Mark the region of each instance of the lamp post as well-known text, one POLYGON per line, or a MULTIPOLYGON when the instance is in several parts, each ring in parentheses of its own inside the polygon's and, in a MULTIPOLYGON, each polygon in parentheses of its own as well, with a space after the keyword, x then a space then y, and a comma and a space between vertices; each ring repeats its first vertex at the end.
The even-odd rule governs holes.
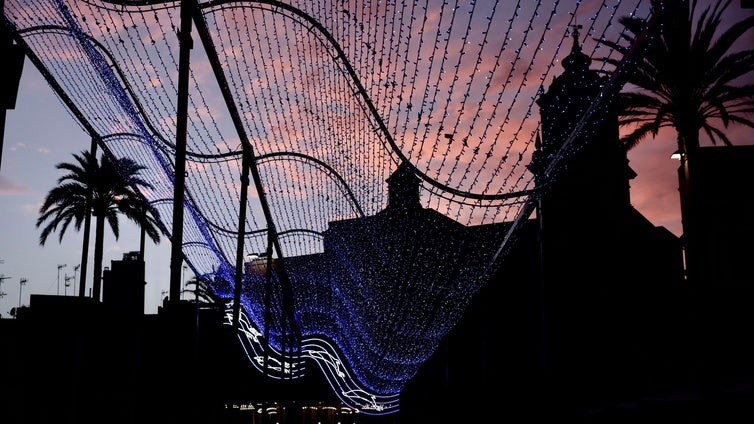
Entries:
POLYGON ((21 308, 22 289, 25 284, 26 286, 26 284, 28 280, 27 279, 22 277, 19 281, 19 297, 18 308, 21 308))
POLYGON ((10 278, 12 277, 7 277, 3 274, 0 274, 0 298, 2 298, 7 294, 4 292, 2 292, 2 284, 4 281, 5 280, 10 278))
POLYGON ((76 287, 77 271, 79 270, 80 266, 80 264, 78 264, 72 269, 74 269, 73 282, 73 290, 72 292, 75 297, 76 294, 76 287))
POLYGON ((67 295, 67 288, 71 285, 70 281, 75 277, 68 275, 67 272, 64 276, 64 293, 66 297, 67 295))
POLYGON ((60 271, 61 269, 66 267, 68 265, 66 264, 58 264, 57 267, 57 295, 59 295, 60 281, 60 271))
POLYGON ((180 298, 182 299, 183 297, 183 293, 186 289, 187 285, 186 284, 185 277, 185 273, 188 268, 188 266, 187 265, 183 265, 182 269, 181 280, 181 284, 182 286, 180 298))

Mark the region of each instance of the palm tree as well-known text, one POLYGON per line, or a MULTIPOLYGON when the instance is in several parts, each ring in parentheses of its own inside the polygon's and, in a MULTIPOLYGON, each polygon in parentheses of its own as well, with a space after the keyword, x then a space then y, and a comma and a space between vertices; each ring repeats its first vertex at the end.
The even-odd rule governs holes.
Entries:
MULTIPOLYGON (((648 43, 642 58, 634 63, 635 70, 627 76, 627 89, 620 94, 621 111, 620 126, 633 128, 621 138, 628 149, 633 148, 648 136, 656 137, 662 127, 671 127, 677 131, 678 148, 685 154, 692 154, 700 145, 699 132, 703 130, 714 145, 720 142, 726 145, 733 145, 720 126, 726 129, 731 122, 754 128, 754 122, 745 115, 754 112, 754 83, 735 84, 754 70, 754 50, 731 51, 740 38, 754 27, 754 16, 750 16, 734 24, 718 35, 723 14, 731 0, 718 0, 713 7, 709 4, 695 21, 697 0, 653 0, 654 13, 660 13, 659 33, 648 43)), ((619 20, 629 32, 624 38, 632 43, 645 27, 646 21, 635 17, 624 17, 619 20)), ((628 48, 607 40, 597 40, 624 55, 628 54, 628 48)), ((604 60, 617 67, 623 57, 605 58, 604 60)))
POLYGON ((40 209, 40 216, 37 221, 37 227, 44 225, 40 237, 40 244, 44 245, 50 234, 59 231, 59 242, 72 222, 78 231, 89 213, 95 218, 95 236, 93 298, 99 301, 100 297, 105 222, 106 220, 117 240, 119 236, 119 225, 118 214, 121 213, 141 227, 154 243, 159 243, 160 239, 157 211, 137 189, 153 187, 138 175, 145 167, 128 158, 111 160, 103 154, 99 163, 94 153, 84 151, 79 154, 73 154, 76 163, 60 163, 55 167, 69 172, 58 179, 58 185, 48 193, 40 209))
MULTIPOLYGON (((659 14, 658 34, 651 34, 642 55, 632 64, 634 68, 626 77, 626 85, 619 98, 620 113, 619 126, 631 129, 620 138, 628 150, 648 138, 655 138, 662 127, 672 127, 677 133, 677 152, 681 159, 679 174, 683 236, 687 250, 687 266, 689 262, 689 246, 693 244, 694 224, 689 172, 700 144, 700 132, 704 132, 712 144, 721 143, 728 146, 733 144, 723 131, 732 123, 754 128, 754 121, 747 115, 754 112, 754 87, 751 76, 754 69, 754 49, 733 50, 743 36, 754 27, 754 16, 749 16, 733 24, 718 34, 723 15, 731 0, 720 0, 706 7, 696 20, 697 0, 652 0, 653 14, 659 14)), ((633 44, 647 27, 647 21, 634 17, 622 17, 619 22, 629 31, 622 37, 633 44)), ((603 59, 615 67, 630 50, 616 42, 596 40, 616 50, 621 57, 603 59)))

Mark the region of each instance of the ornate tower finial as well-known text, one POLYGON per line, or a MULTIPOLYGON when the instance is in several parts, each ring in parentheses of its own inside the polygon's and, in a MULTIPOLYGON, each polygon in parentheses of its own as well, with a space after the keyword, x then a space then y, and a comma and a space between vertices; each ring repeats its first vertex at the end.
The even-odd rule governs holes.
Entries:
POLYGON ((570 26, 573 28, 572 35, 573 39, 573 43, 571 51, 574 52, 580 52, 581 50, 579 40, 580 35, 579 30, 579 29, 583 28, 583 26, 579 24, 572 24, 568 26, 570 26))
POLYGON ((582 52, 579 39, 580 35, 579 29, 584 28, 579 24, 571 24, 568 26, 572 28, 573 45, 570 53, 563 61, 563 66, 568 70, 577 70, 581 71, 585 70, 589 67, 591 60, 589 57, 582 52))

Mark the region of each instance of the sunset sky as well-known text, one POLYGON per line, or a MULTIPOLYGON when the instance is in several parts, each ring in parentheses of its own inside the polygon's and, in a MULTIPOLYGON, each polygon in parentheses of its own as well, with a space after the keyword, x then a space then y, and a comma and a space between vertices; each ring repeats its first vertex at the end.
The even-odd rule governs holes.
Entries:
MULTIPOLYGON (((46 194, 62 174, 54 166, 59 163, 72 161, 71 154, 88 148, 88 136, 75 122, 35 68, 27 61, 24 68, 15 109, 8 111, 2 165, 0 172, 0 209, 2 238, 0 249, 0 273, 10 278, 3 281, 2 290, 6 294, 0 301, 0 314, 7 319, 10 308, 18 306, 20 290, 22 304, 28 305, 30 294, 45 294, 54 295, 58 293, 58 264, 67 264, 60 272, 60 294, 66 294, 65 275, 74 276, 74 268, 81 260, 82 232, 69 232, 59 244, 57 233, 49 239, 45 246, 39 246, 39 231, 35 226, 39 208, 46 194), (22 288, 19 283, 21 278, 26 278, 29 282, 22 288)), ((150 243, 146 248, 149 255, 146 292, 148 313, 156 313, 161 290, 168 290, 170 243, 164 242, 157 246, 150 243)), ((116 241, 110 231, 106 232, 104 266, 110 266, 110 260, 119 260, 125 252, 139 250, 139 233, 127 219, 121 219, 121 237, 116 241)), ((72 285, 66 289, 70 296, 73 292, 72 285)), ((91 277, 87 282, 91 288, 91 277)))
MULTIPOLYGON (((73 278, 69 278, 70 286, 65 287, 65 279, 74 275, 74 268, 80 261, 82 234, 70 230, 59 244, 55 233, 42 248, 39 244, 39 231, 35 225, 40 204, 61 174, 54 166, 59 163, 72 161, 72 154, 88 149, 90 141, 86 132, 80 127, 29 60, 25 63, 15 109, 7 111, 4 145, 0 176, 0 272, 4 277, 0 289, 5 294, 0 300, 0 315, 7 319, 11 308, 28 303, 30 294, 73 294, 73 278), (21 278, 27 279, 26 286, 20 287, 21 278)), ((677 235, 681 234, 677 177, 677 162, 669 158, 675 147, 675 134, 669 131, 661 134, 654 140, 648 140, 629 152, 630 165, 638 175, 631 183, 631 198, 633 205, 656 225, 665 227, 677 235)), ((164 240, 159 246, 147 242, 146 313, 154 313, 169 288, 170 243, 164 240)), ((139 232, 126 220, 121 218, 121 237, 116 241, 110 231, 106 230, 104 266, 109 266, 111 260, 119 260, 125 252, 139 250, 139 232)), ((739 144, 754 144, 754 131, 732 126, 728 131, 730 139, 739 144)), ((727 19, 733 20, 752 13, 752 9, 740 9, 735 1, 728 10, 727 19)), ((194 275, 188 269, 182 279, 187 280, 194 275)), ((749 45, 754 44, 754 34, 748 34, 749 45)), ((557 65, 551 74, 559 74, 562 69, 557 65)), ((568 51, 562 50, 561 59, 568 51)), ((92 258, 89 263, 91 273, 92 258)))

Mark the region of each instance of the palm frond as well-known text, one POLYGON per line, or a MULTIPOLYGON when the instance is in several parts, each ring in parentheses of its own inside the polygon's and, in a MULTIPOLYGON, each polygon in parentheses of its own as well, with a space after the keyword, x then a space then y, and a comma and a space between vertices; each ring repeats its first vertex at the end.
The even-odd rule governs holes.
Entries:
MULTIPOLYGON (((754 87, 746 80, 754 71, 754 50, 745 48, 739 51, 732 51, 746 34, 754 28, 754 17, 749 15, 722 31, 722 17, 732 0, 718 0, 698 11, 699 2, 686 0, 662 1, 652 1, 662 23, 657 34, 650 34, 649 40, 620 94, 620 111, 619 122, 622 128, 632 127, 632 131, 621 139, 629 149, 648 137, 654 138, 661 127, 672 126, 687 150, 699 146, 699 132, 703 133, 713 142, 732 143, 722 130, 733 123, 750 126, 751 121, 748 117, 754 106, 754 87)), ((633 16, 618 19, 628 34, 620 38, 632 42, 645 28, 646 22, 633 16)), ((601 43, 616 50, 624 56, 627 49, 616 41, 596 40, 601 43)), ((604 62, 617 66, 622 58, 614 57, 604 62)))

